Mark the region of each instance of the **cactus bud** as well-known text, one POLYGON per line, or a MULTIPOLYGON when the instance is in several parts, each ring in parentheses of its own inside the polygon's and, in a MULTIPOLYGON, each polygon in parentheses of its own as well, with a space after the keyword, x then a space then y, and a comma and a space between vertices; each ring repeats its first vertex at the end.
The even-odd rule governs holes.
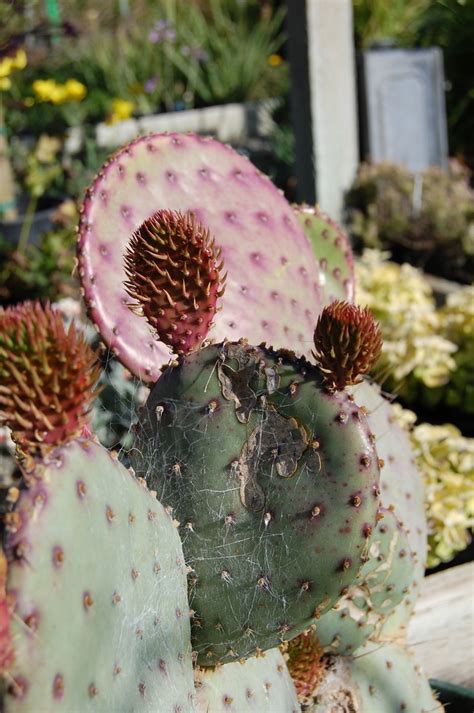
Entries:
MULTIPOLYGON (((132 236, 125 257, 125 269, 128 280, 124 283, 127 293, 139 302, 142 311, 159 338, 177 354, 185 354, 198 347, 208 333, 217 309, 217 299, 222 295, 225 279, 219 275, 223 265, 219 263, 220 253, 209 233, 202 225, 196 222, 192 214, 168 210, 160 210, 147 219, 132 236)), ((131 305, 132 309, 136 309, 136 305, 131 305)))
POLYGON ((287 666, 294 683, 298 697, 302 701, 309 700, 314 692, 325 676, 325 665, 322 657, 324 652, 318 641, 314 631, 310 629, 291 640, 287 645, 286 651, 287 657, 287 666))
POLYGON ((360 376, 368 372, 378 359, 381 351, 382 339, 379 326, 368 308, 363 309, 355 305, 342 301, 335 301, 325 307, 317 323, 314 335, 315 350, 313 354, 320 368, 327 385, 331 388, 341 390, 350 384, 355 384, 360 380, 360 376))
POLYGON ((0 310, 0 423, 9 427, 20 456, 42 454, 80 433, 87 422, 87 416, 94 396, 93 389, 101 371, 96 362, 96 356, 84 337, 72 324, 66 331, 60 314, 47 305, 43 307, 38 303, 26 302, 19 305, 0 310))

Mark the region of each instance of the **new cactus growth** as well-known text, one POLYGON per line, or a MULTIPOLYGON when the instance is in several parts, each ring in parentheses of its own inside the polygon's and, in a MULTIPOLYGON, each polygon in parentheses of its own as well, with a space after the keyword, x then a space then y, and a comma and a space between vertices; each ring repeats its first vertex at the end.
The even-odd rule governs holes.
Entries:
POLYGON ((382 343, 380 330, 370 311, 344 301, 335 301, 324 308, 322 313, 318 320, 314 334, 315 357, 325 377, 327 384, 333 389, 343 389, 347 386, 358 382, 363 374, 367 373, 376 362, 380 354, 382 343))
POLYGON ((140 303, 143 313, 161 341, 178 354, 186 353, 199 345, 210 329, 217 307, 217 300, 223 293, 223 279, 218 277, 223 265, 219 263, 220 251, 206 229, 197 223, 192 215, 162 210, 147 219, 133 235, 125 255, 125 266, 128 279, 125 284, 128 294, 140 303))
POLYGON ((47 304, 44 308, 38 303, 26 303, 0 310, 0 422, 12 429, 12 437, 22 455, 44 453, 49 449, 79 434, 87 423, 87 415, 94 396, 93 390, 99 376, 99 368, 96 364, 97 357, 87 343, 85 337, 75 329, 74 323, 67 332, 60 315, 47 304))

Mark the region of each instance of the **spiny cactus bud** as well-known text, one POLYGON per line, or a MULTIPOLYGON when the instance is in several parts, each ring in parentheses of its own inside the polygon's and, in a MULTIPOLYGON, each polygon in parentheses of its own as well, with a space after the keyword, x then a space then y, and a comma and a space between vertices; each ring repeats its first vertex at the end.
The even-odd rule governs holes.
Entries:
POLYGON ((382 338, 379 326, 368 308, 363 309, 356 305, 343 301, 335 301, 325 307, 317 323, 314 335, 315 350, 313 355, 317 361, 326 382, 331 389, 343 390, 347 385, 357 383, 361 375, 367 373, 376 362, 380 355, 382 344, 382 338))
POLYGON ((294 683, 298 697, 302 701, 309 700, 317 687, 323 679, 325 674, 325 665, 322 659, 323 651, 313 630, 309 630, 292 639, 287 645, 286 649, 287 659, 287 666, 294 683))
POLYGON ((125 283, 126 292, 139 302, 142 311, 159 338, 177 354, 185 354, 198 347, 208 333, 217 309, 217 300, 223 293, 224 278, 219 275, 223 265, 219 260, 221 251, 217 248, 207 229, 195 221, 193 214, 167 210, 160 210, 147 219, 132 236, 125 257, 125 268, 128 279, 125 283))
POLYGON ((19 305, 0 310, 0 422, 10 428, 19 453, 23 456, 41 454, 79 434, 87 423, 87 417, 94 395, 93 390, 101 370, 96 363, 96 355, 87 343, 84 335, 77 331, 73 323, 66 331, 60 314, 47 305, 43 307, 38 303, 26 302, 19 305))

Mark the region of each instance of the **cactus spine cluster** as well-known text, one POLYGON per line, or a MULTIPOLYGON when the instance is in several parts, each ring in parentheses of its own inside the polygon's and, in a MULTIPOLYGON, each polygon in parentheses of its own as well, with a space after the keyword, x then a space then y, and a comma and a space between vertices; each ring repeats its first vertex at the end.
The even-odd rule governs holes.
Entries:
MULTIPOLYGON (((105 341, 132 371, 154 385, 139 418, 130 472, 81 428, 96 373, 91 355, 57 326, 36 340, 22 321, 41 307, 29 306, 0 351, 4 423, 10 424, 21 451, 30 448, 22 485, 6 517, 7 575, 0 574, 0 639, 14 646, 0 662, 6 688, 5 713, 31 713, 39 701, 58 710, 211 712, 256 710, 298 713, 300 702, 324 713, 326 689, 354 679, 354 711, 388 710, 374 648, 406 626, 424 559, 417 503, 405 521, 397 477, 400 466, 385 438, 388 405, 373 406, 381 396, 360 380, 380 351, 380 335, 371 315, 344 301, 353 295, 352 262, 348 245, 324 227, 326 244, 318 258, 317 226, 301 221, 269 181, 229 148, 208 139, 172 134, 138 139, 105 165, 85 199, 79 235, 79 265, 86 304, 105 341), (27 440, 17 425, 19 401, 24 412, 43 420, 37 441, 33 418, 27 440), (9 355, 17 353, 32 385, 8 366, 9 355), (365 646, 375 664, 369 672, 356 656, 365 646), (41 412, 34 403, 38 383, 46 396, 41 412), (202 344, 213 320, 215 343, 202 344), (227 288, 223 296, 221 252, 227 272, 227 288), (65 361, 60 346, 73 344, 65 361), (310 356, 313 333, 317 360, 310 356), (328 287, 325 269, 335 277, 328 287), (312 229, 312 245, 304 232, 312 229)), ((392 667, 410 682, 395 710, 427 711, 428 685, 397 650, 392 667)), ((48 325, 57 318, 46 307, 48 325)))

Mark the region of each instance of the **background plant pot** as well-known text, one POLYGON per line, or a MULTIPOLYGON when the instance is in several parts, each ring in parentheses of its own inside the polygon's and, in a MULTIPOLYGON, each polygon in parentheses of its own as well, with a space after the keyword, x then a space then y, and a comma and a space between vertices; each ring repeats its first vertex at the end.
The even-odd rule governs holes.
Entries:
MULTIPOLYGON (((37 245, 42 235, 53 228, 52 217, 56 209, 62 202, 64 198, 51 197, 45 196, 38 200, 35 213, 33 214, 29 234, 28 242, 37 245)), ((8 243, 14 246, 18 245, 28 205, 29 199, 27 195, 23 194, 17 200, 19 215, 17 219, 11 220, 0 220, 0 237, 8 243)))

